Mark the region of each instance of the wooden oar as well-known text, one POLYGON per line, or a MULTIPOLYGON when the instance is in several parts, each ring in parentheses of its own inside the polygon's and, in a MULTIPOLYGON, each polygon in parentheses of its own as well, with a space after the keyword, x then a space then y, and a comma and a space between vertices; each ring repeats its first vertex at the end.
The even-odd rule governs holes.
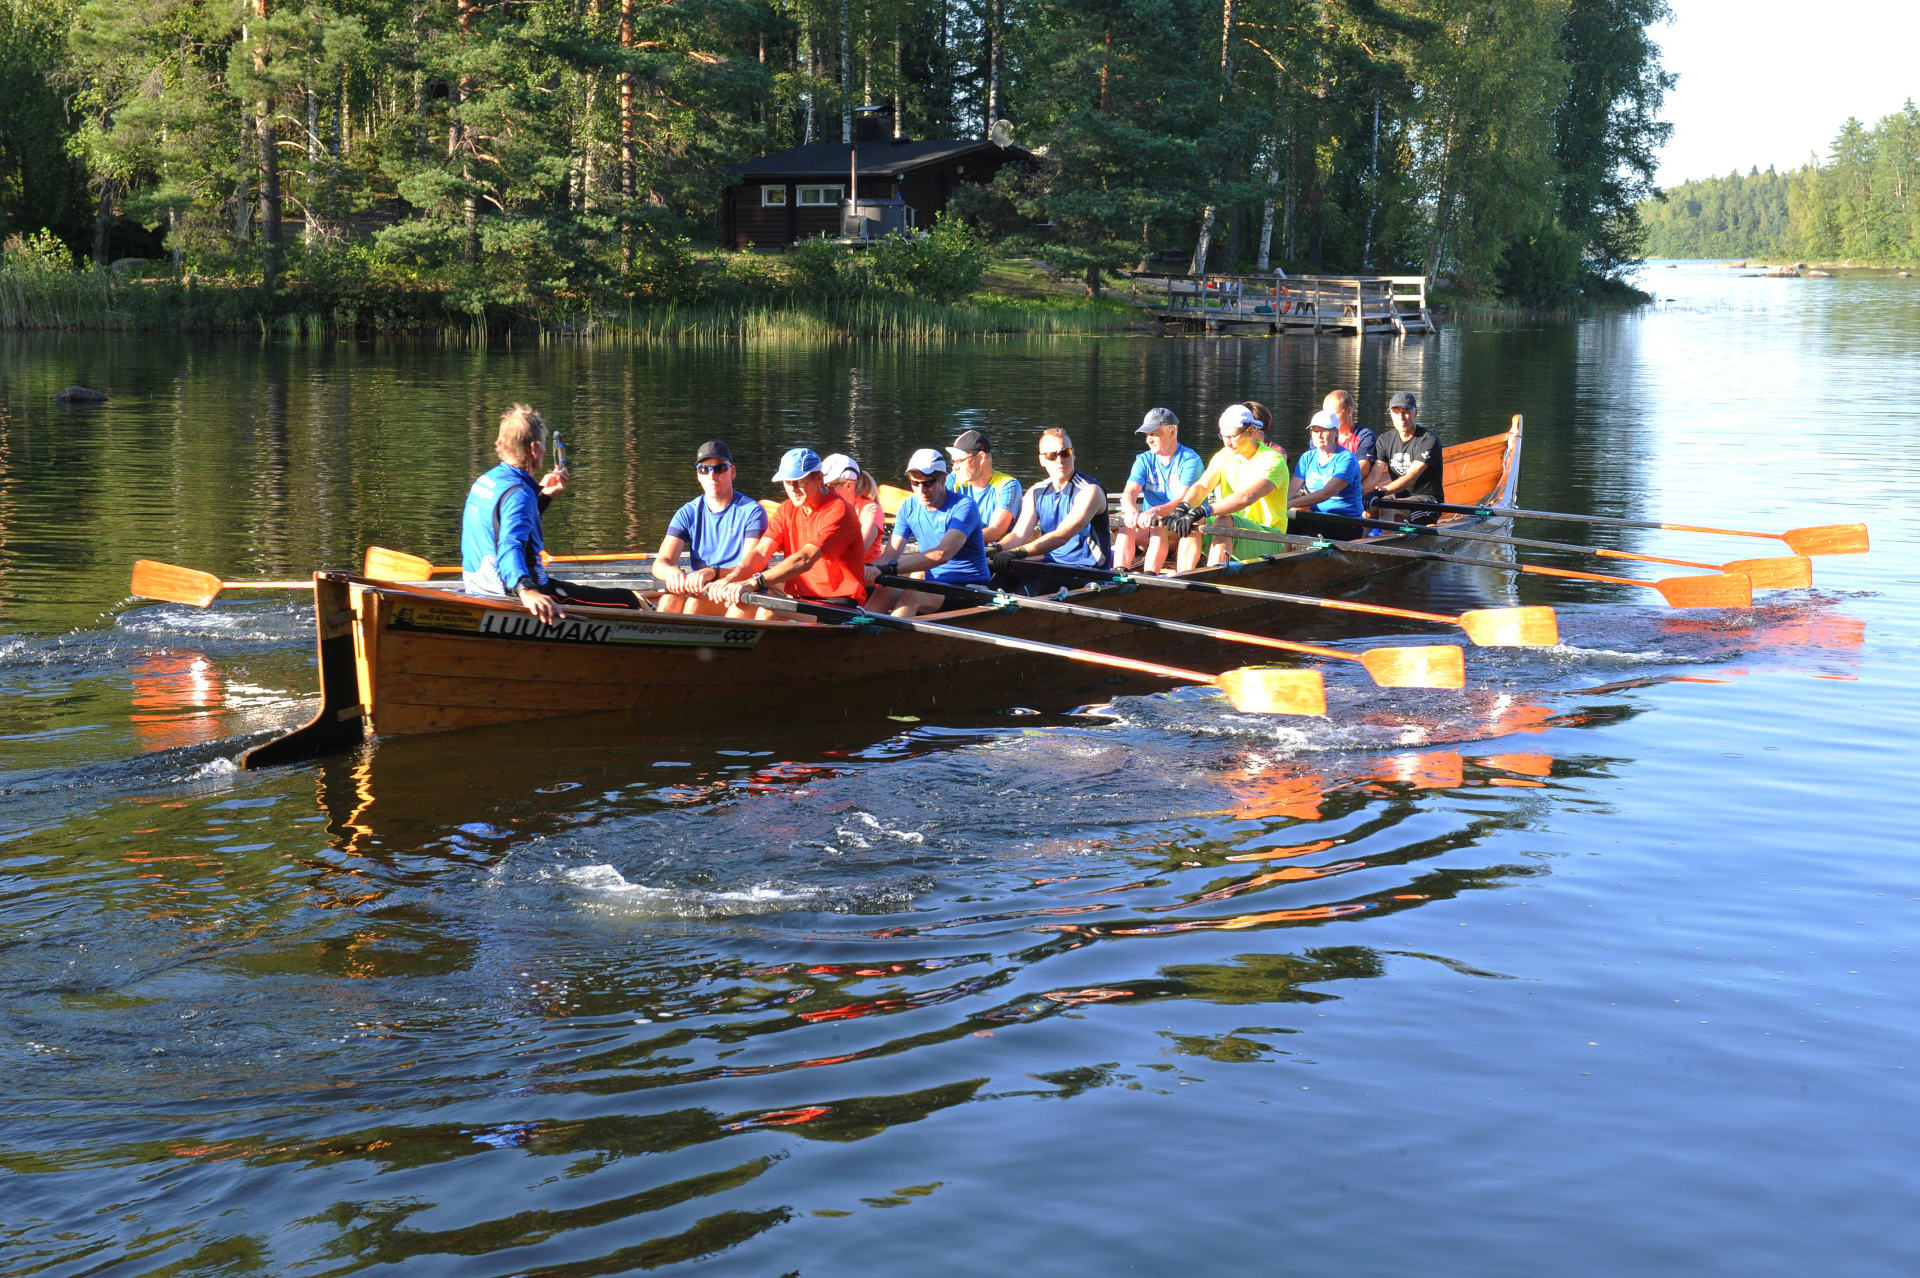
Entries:
MULTIPOLYGON (((462 572, 461 566, 438 566, 422 556, 371 545, 366 551, 363 564, 363 576, 384 581, 423 581, 435 574, 448 574, 462 572)), ((543 563, 630 562, 651 561, 652 555, 644 552, 562 556, 546 556, 543 563)))
POLYGON ((1782 533, 1752 531, 1504 507, 1489 507, 1417 502, 1375 494, 1368 499, 1372 504, 1440 510, 1444 512, 1489 516, 1519 517, 1593 524, 1598 526, 1651 529, 1784 540, 1795 554, 1805 556, 1865 553, 1869 550, 1868 529, 1863 523, 1803 527, 1782 533))
POLYGON ((1042 611, 1300 653, 1330 659, 1361 663, 1376 684, 1386 687, 1462 688, 1465 681, 1463 654, 1458 645, 1419 645, 1371 649, 1357 654, 1332 648, 1248 633, 1034 597, 1023 596, 883 574, 881 584, 911 590, 919 590, 988 605, 1042 611))
POLYGON ((1690 608, 1709 607, 1744 607, 1752 604, 1752 581, 1743 575, 1734 573, 1669 578, 1650 581, 1471 557, 1438 551, 1343 540, 1258 531, 1235 527, 1228 534, 1235 540, 1249 540, 1306 547, 1330 546, 1347 552, 1459 563, 1477 567, 1658 590, 1670 606, 1690 608))
POLYGON ((1069 581, 1092 584, 1111 584, 1175 590, 1306 606, 1460 627, 1477 646, 1552 647, 1559 643, 1556 615, 1551 607, 1532 606, 1471 610, 1456 616, 1195 580, 1179 576, 1168 577, 1072 567, 1028 560, 1016 560, 1014 568, 1069 581))
POLYGON ((1716 573, 1740 573, 1747 576, 1755 588, 1784 589, 1806 588, 1811 585, 1811 561, 1804 555, 1731 561, 1721 564, 1689 561, 1608 549, 1456 529, 1448 525, 1405 524, 1345 516, 1316 515, 1319 519, 1336 520, 1356 527, 1421 535, 1442 536, 1522 548, 1590 554, 1595 556, 1694 568, 1716 573))
POLYGON ((131 579, 131 593, 137 596, 206 608, 223 590, 236 589, 310 591, 313 587, 313 580, 293 581, 243 581, 223 580, 212 574, 175 565, 142 559, 134 562, 131 579))
POLYGON ((966 629, 961 627, 757 593, 744 594, 742 601, 777 611, 979 643, 1032 654, 1047 655, 1186 683, 1209 684, 1221 688, 1237 711, 1320 716, 1326 712, 1323 678, 1319 671, 1265 667, 1241 667, 1215 675, 1082 649, 966 629))

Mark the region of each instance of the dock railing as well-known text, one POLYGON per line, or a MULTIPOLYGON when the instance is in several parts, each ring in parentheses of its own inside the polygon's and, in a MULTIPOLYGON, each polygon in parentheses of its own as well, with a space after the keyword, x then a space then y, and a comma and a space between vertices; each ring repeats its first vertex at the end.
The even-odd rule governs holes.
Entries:
POLYGON ((1168 323, 1210 331, 1264 327, 1271 331, 1344 330, 1362 334, 1397 334, 1432 331, 1433 323, 1428 305, 1426 276, 1392 276, 1174 275, 1140 272, 1132 277, 1133 303, 1168 323))

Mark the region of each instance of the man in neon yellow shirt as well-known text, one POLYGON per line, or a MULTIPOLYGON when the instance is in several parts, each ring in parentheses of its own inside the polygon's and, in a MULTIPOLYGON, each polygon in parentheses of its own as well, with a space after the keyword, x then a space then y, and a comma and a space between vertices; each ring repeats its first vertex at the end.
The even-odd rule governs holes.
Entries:
POLYGON ((1244 550, 1236 554, 1231 529, 1285 532, 1289 497, 1294 483, 1284 450, 1265 443, 1260 420, 1243 404, 1234 404, 1220 413, 1219 428, 1224 446, 1213 456, 1202 476, 1181 497, 1179 505, 1162 522, 1177 538, 1195 526, 1204 526, 1212 538, 1208 558, 1209 565, 1223 563, 1230 554, 1237 559, 1250 559, 1275 552, 1272 542, 1247 541, 1244 550))

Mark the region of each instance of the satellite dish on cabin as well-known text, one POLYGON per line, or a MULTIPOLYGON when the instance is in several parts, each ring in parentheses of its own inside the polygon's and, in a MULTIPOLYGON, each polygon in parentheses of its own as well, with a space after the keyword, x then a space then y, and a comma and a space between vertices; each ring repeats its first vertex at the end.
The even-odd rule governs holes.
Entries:
POLYGON ((989 131, 989 141, 1000 148, 1007 148, 1014 145, 1012 135, 1012 126, 1010 121, 1003 119, 993 121, 989 131))

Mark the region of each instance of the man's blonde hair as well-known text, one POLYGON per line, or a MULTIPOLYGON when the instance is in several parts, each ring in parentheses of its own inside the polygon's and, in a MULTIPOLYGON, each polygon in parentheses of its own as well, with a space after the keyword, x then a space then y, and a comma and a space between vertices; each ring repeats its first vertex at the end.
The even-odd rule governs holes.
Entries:
POLYGON ((1328 393, 1323 402, 1323 408, 1329 407, 1343 417, 1351 412, 1353 400, 1349 392, 1342 388, 1336 388, 1328 393))
POLYGON ((1042 444, 1050 437, 1057 441, 1061 449, 1071 450, 1073 446, 1071 438, 1067 431, 1061 428, 1047 428, 1042 433, 1040 440, 1042 444))
POLYGON ((547 426, 540 414, 529 405, 516 403, 501 417, 496 438, 496 453, 503 462, 524 466, 532 461, 532 445, 537 439, 544 447, 547 437, 547 426))

